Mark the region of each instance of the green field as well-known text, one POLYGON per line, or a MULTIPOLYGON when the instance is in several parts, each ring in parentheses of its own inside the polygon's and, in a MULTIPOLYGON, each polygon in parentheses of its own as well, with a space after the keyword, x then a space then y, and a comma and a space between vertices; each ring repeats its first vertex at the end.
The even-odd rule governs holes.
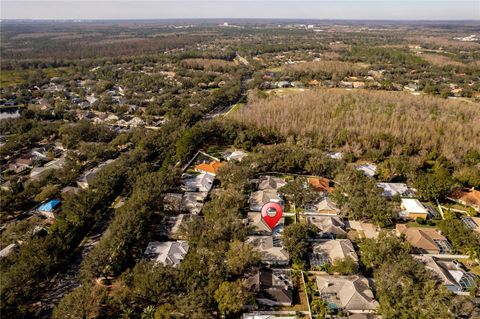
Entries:
MULTIPOLYGON (((28 69, 24 70, 0 70, 0 87, 6 87, 21 84, 26 82, 27 78, 39 69, 28 69)), ((46 68, 41 70, 47 78, 58 77, 67 74, 71 71, 71 68, 65 67, 60 67, 58 68, 46 68)))

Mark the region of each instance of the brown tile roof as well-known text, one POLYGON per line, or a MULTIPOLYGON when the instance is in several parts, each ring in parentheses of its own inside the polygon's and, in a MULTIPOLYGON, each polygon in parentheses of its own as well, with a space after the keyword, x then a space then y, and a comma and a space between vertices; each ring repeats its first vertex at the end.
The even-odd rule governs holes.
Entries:
POLYGON ((317 191, 323 192, 327 192, 329 193, 333 191, 335 189, 334 188, 329 186, 330 182, 330 180, 326 178, 316 177, 309 177, 307 180, 310 185, 317 191))
POLYGON ((409 227, 408 225, 401 224, 397 224, 396 228, 399 233, 404 234, 408 242, 414 247, 421 250, 428 251, 440 251, 439 247, 435 244, 434 240, 446 241, 448 240, 434 229, 432 228, 409 227))
POLYGON ((475 205, 480 206, 480 191, 473 189, 463 189, 459 188, 459 189, 454 190, 450 196, 453 199, 462 201, 470 205, 475 205))

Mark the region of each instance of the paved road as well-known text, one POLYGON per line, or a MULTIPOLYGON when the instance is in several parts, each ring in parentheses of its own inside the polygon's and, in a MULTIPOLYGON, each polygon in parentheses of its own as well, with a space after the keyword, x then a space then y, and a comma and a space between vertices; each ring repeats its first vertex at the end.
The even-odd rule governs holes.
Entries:
POLYGON ((49 284, 40 296, 39 301, 40 307, 37 313, 37 318, 46 319, 51 317, 53 309, 64 296, 80 285, 80 280, 79 275, 82 262, 87 255, 99 241, 109 223, 105 220, 102 224, 92 228, 90 234, 83 241, 74 254, 69 264, 63 267, 64 271, 58 273, 55 277, 51 279, 49 284))

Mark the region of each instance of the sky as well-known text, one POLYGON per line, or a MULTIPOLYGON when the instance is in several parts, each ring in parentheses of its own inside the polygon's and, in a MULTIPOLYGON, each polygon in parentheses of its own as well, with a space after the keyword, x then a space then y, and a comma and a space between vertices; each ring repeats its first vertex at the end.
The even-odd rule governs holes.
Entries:
POLYGON ((392 20, 480 20, 480 0, 335 0, 242 0, 139 0, 55 0, 0 0, 0 19, 161 19, 184 18, 262 18, 327 19, 392 20))

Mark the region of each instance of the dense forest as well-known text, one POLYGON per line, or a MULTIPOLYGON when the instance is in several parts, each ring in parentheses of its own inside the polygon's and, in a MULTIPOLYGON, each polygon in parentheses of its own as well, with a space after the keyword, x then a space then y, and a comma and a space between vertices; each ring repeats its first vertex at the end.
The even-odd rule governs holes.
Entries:
POLYGON ((359 158, 367 153, 381 159, 390 155, 408 155, 423 154, 435 151, 455 162, 459 161, 470 151, 480 151, 480 125, 480 109, 478 104, 450 101, 426 96, 418 97, 403 93, 362 91, 326 90, 318 90, 305 92, 301 95, 252 100, 248 107, 235 114, 235 119, 245 124, 271 129, 286 136, 299 136, 309 144, 329 148, 341 148, 359 158))

